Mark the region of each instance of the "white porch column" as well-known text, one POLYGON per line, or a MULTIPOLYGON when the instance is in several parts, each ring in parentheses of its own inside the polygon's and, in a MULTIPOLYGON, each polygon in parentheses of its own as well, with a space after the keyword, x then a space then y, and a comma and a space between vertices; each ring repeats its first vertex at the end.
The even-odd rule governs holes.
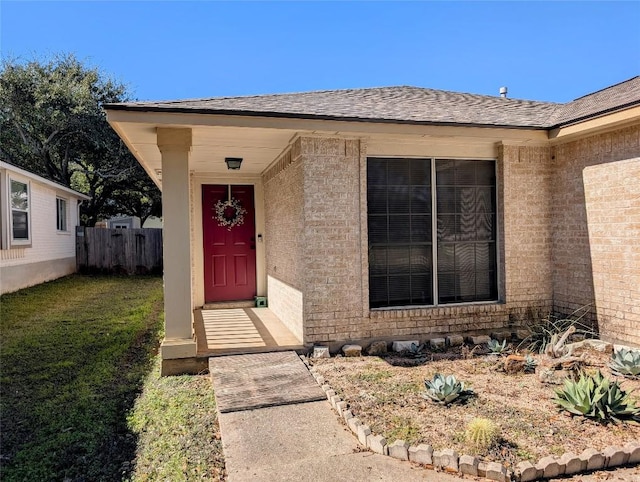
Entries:
POLYGON ((191 281, 190 203, 189 161, 192 142, 192 131, 187 128, 157 128, 157 144, 162 156, 162 187, 163 233, 164 289, 165 337, 161 345, 161 353, 163 360, 191 358, 196 356, 196 343, 193 330, 192 292, 191 281))

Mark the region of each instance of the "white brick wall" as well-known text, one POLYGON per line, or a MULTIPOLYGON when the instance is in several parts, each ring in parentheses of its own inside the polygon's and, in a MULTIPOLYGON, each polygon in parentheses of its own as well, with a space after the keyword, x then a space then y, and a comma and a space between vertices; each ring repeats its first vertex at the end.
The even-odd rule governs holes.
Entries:
POLYGON ((282 282, 275 278, 268 276, 268 303, 271 310, 299 340, 303 341, 303 294, 298 290, 282 282))

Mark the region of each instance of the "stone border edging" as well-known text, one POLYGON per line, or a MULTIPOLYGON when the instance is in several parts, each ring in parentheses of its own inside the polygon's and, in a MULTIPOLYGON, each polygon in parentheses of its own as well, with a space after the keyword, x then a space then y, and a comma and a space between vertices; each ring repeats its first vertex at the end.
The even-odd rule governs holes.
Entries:
POLYGON ((402 460, 410 461, 424 466, 429 469, 438 468, 446 472, 463 474, 482 477, 499 482, 519 481, 526 482, 566 475, 575 475, 581 473, 627 465, 640 465, 640 442, 628 442, 624 447, 610 446, 601 451, 590 448, 586 449, 579 455, 568 452, 559 457, 549 456, 543 457, 535 465, 528 461, 520 462, 517 466, 515 474, 499 463, 482 461, 479 457, 464 454, 460 455, 454 449, 433 450, 432 446, 425 444, 413 446, 402 440, 397 440, 390 444, 380 435, 373 434, 369 426, 364 424, 347 407, 347 402, 342 400, 310 363, 306 356, 299 355, 301 359, 315 380, 325 393, 333 408, 344 421, 361 445, 376 453, 402 460))

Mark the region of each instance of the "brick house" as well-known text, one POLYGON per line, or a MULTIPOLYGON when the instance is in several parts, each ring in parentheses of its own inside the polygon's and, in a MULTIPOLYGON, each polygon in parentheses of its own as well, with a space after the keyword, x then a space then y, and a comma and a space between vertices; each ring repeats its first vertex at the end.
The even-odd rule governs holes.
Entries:
POLYGON ((83 201, 90 200, 88 196, 8 163, 0 161, 0 294, 12 292, 48 281, 76 272, 76 250, 75 227, 79 225, 79 204, 83 201))
POLYGON ((429 338, 440 334, 484 332, 521 326, 542 313, 569 313, 588 304, 602 337, 640 346, 640 76, 564 104, 521 100, 410 87, 392 87, 178 101, 107 104, 108 120, 163 192, 165 239, 165 339, 161 348, 166 365, 184 363, 196 356, 193 311, 210 303, 266 296, 270 309, 304 345, 327 344, 336 347, 348 340, 429 338), (239 170, 227 166, 241 159, 239 170))

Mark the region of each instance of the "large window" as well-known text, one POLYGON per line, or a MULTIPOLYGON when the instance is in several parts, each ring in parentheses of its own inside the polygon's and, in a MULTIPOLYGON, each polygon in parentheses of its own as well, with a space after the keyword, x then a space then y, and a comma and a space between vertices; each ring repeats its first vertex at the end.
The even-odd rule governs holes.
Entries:
POLYGON ((496 241, 495 161, 474 160, 370 158, 367 165, 368 195, 369 269, 370 303, 371 308, 381 307, 440 304, 497 300, 496 241))
POLYGON ((67 200, 60 198, 56 198, 56 223, 58 231, 67 231, 67 200))
POLYGON ((10 196, 11 218, 11 238, 14 244, 27 244, 30 239, 30 229, 29 216, 30 210, 29 187, 28 183, 10 179, 10 196))

